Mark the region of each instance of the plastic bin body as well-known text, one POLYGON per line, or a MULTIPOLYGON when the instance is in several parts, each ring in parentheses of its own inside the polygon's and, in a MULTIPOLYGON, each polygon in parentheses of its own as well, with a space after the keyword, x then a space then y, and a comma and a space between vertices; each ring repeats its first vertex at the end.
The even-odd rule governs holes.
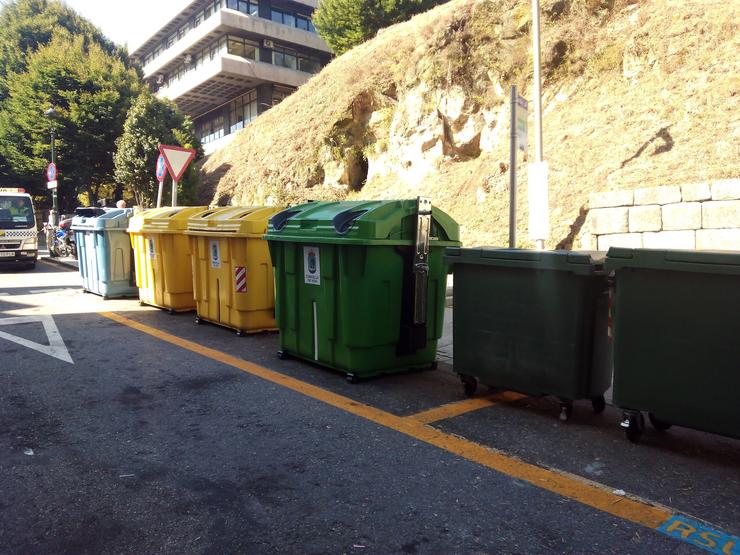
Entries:
POLYGON ((425 326, 413 326, 414 278, 412 271, 416 227, 416 201, 376 201, 372 202, 312 203, 290 209, 272 219, 267 237, 269 243, 276 276, 276 312, 280 335, 281 350, 294 356, 361 378, 415 368, 429 367, 435 359, 437 342, 443 330, 447 267, 443 260, 444 246, 458 245, 458 226, 449 216, 434 208, 432 214, 432 229, 429 253, 429 276, 426 295, 427 319, 425 326), (359 215, 344 233, 338 233, 332 222, 343 214, 359 215), (281 228, 277 221, 286 214, 290 216, 281 228))
POLYGON ((136 282, 141 302, 173 311, 188 311, 196 308, 193 292, 193 279, 192 260, 189 238, 185 235, 189 216, 205 211, 207 207, 177 207, 146 210, 130 219, 128 230, 133 248, 136 268, 136 282))
POLYGON ((740 252, 730 253, 611 248, 608 254, 607 269, 615 273, 614 309, 614 400, 616 405, 624 409, 649 411, 662 421, 740 439, 740 403, 737 398, 740 387, 740 252))
POLYGON ((129 219, 133 214, 133 209, 112 209, 97 217, 84 217, 78 216, 73 219, 72 226, 78 250, 79 270, 85 290, 108 298, 136 296, 133 256, 130 239, 126 231, 129 219))
POLYGON ((600 255, 562 251, 549 252, 509 249, 449 249, 446 259, 453 267, 454 278, 453 331, 455 371, 462 375, 473 376, 486 385, 504 388, 532 395, 554 395, 566 400, 602 397, 611 384, 608 337, 608 286, 600 255))
POLYGON ((274 281, 268 246, 264 238, 269 217, 283 209, 274 207, 231 207, 206 210, 190 217, 187 232, 193 257, 193 288, 198 318, 243 332, 249 333, 276 329, 274 307, 274 281))

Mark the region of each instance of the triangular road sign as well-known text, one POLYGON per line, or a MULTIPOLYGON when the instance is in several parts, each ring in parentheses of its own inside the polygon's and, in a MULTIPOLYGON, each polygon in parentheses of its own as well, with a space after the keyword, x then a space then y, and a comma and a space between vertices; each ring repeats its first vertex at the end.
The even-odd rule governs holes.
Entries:
POLYGON ((5 318, 0 319, 0 326, 7 325, 12 325, 36 322, 42 323, 49 341, 49 345, 45 345, 4 332, 0 332, 0 339, 4 339, 47 355, 69 363, 74 364, 65 344, 51 315, 40 315, 38 316, 28 316, 5 318))
POLYGON ((190 163, 195 158, 196 152, 194 149, 187 149, 180 147, 159 144, 159 148, 160 152, 165 159, 165 163, 171 176, 174 181, 179 181, 190 163))

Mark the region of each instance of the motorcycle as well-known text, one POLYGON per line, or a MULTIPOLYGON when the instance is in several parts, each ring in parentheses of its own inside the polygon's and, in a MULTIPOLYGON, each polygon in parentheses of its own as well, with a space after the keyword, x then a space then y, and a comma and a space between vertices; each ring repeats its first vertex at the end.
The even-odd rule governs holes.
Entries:
POLYGON ((77 249, 75 241, 75 233, 71 230, 72 218, 68 218, 61 221, 59 225, 59 230, 57 234, 58 239, 62 242, 65 251, 75 259, 78 259, 77 249))
POLYGON ((58 227, 50 224, 44 224, 44 230, 47 241, 47 248, 51 257, 65 257, 72 256, 77 259, 77 249, 74 240, 74 233, 70 230, 72 219, 68 218, 61 221, 58 227))

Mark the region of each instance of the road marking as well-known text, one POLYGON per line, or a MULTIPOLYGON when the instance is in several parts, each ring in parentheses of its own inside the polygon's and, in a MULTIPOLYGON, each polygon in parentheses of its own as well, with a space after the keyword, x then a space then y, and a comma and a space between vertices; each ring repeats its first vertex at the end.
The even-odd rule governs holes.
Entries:
POLYGON ((70 288, 54 288, 52 289, 48 289, 30 290, 29 293, 35 295, 39 294, 54 293, 70 291, 70 288))
POLYGON ((685 542, 718 555, 740 555, 740 538, 710 528, 704 523, 677 514, 660 526, 659 531, 671 537, 685 542))
POLYGON ((513 402, 527 397, 528 396, 514 392, 506 391, 483 397, 473 398, 447 404, 405 417, 424 424, 428 424, 462 415, 471 412, 497 405, 503 403, 513 402))
MULTIPOLYGON (((222 363, 307 396, 456 455, 501 473, 578 502, 584 505, 651 529, 658 530, 666 526, 674 518, 684 518, 668 507, 629 494, 615 495, 612 489, 582 477, 558 470, 540 467, 520 460, 495 449, 483 446, 466 439, 446 433, 408 417, 400 417, 250 362, 168 333, 111 312, 99 314, 123 325, 218 362, 222 363)), ((737 555, 733 550, 722 555, 737 555)))
POLYGON ((4 332, 0 332, 0 338, 10 341, 36 351, 69 363, 74 364, 66 346, 51 315, 39 315, 35 316, 27 316, 6 318, 0 319, 0 326, 30 323, 41 323, 49 341, 49 345, 45 345, 35 342, 4 332))

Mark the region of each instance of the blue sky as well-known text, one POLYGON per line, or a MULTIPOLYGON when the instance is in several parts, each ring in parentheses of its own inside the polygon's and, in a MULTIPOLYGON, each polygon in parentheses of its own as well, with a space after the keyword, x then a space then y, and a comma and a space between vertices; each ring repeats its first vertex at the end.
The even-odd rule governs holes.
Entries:
POLYGON ((122 1, 100 0, 66 0, 65 3, 98 26, 111 39, 120 44, 135 46, 142 40, 166 23, 169 18, 191 0, 126 0, 122 1))
MULTIPOLYGON (((63 0, 66 4, 91 21, 102 30, 104 34, 117 43, 135 47, 144 39, 165 24, 169 18, 192 0, 125 0, 121 1, 103 0, 63 0)), ((10 0, 0 0, 0 5, 5 4, 10 0)))

